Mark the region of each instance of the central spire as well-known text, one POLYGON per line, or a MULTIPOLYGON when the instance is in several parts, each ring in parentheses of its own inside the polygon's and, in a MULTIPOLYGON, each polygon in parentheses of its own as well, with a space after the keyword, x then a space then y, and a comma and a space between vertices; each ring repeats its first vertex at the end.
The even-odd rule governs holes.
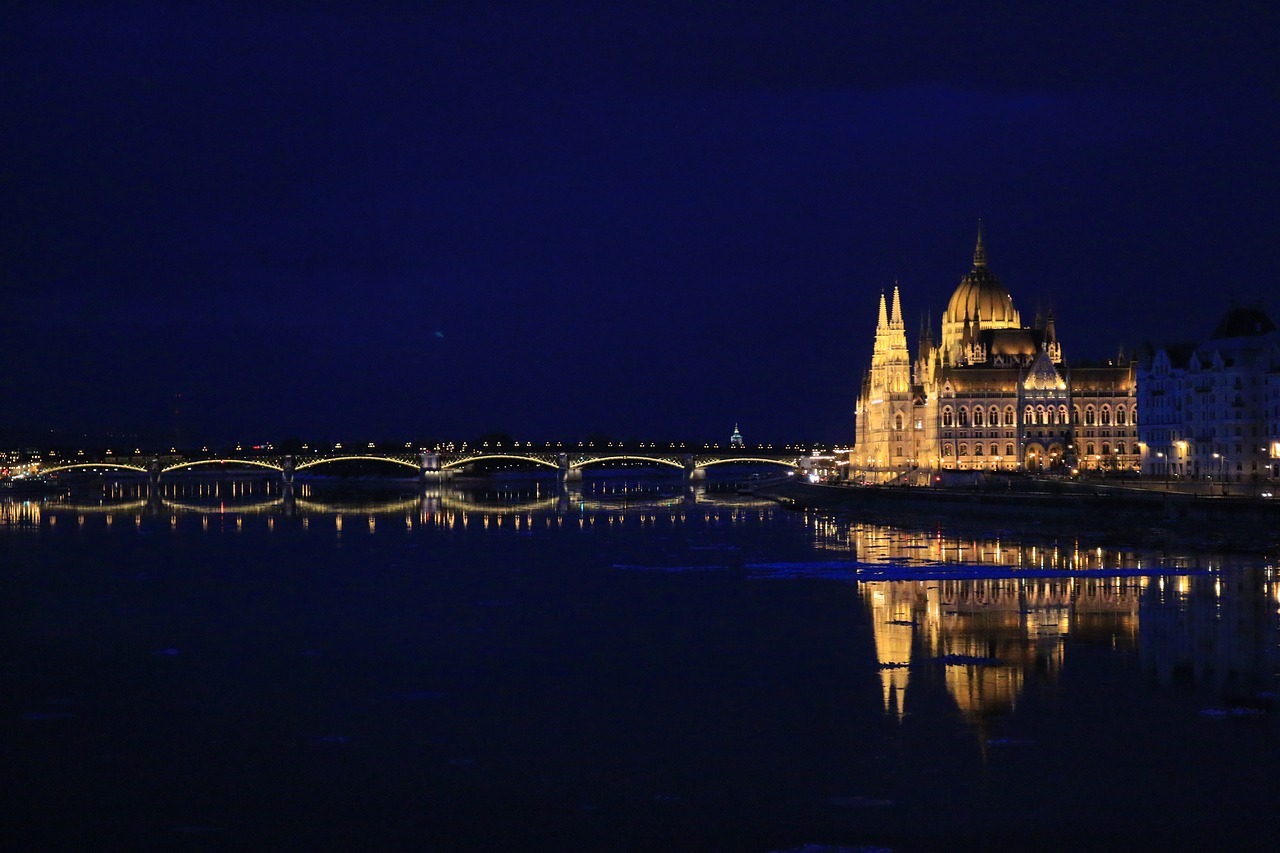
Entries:
POLYGON ((975 250, 973 264, 975 268, 982 268, 986 266, 986 259, 985 250, 983 242, 983 230, 981 218, 978 222, 977 240, 975 250))

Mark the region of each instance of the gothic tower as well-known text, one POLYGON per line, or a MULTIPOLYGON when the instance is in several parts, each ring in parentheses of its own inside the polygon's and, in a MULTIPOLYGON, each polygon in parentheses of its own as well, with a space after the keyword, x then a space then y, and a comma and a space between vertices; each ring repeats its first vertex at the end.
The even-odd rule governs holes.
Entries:
POLYGON ((891 310, 887 309, 884 293, 880 298, 871 365, 864 380, 856 411, 856 452, 862 457, 861 464, 872 469, 902 470, 914 456, 912 399, 912 365, 906 339, 898 286, 894 285, 891 310))

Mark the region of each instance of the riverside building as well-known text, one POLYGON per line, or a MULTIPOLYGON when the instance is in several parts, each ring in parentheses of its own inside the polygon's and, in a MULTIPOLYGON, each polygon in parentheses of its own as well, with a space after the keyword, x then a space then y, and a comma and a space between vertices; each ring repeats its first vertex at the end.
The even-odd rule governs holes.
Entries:
POLYGON ((1025 326, 1008 290, 989 268, 980 230, 970 272, 961 279, 944 311, 937 343, 927 322, 922 329, 914 359, 908 349, 898 287, 894 286, 890 308, 881 294, 871 364, 864 378, 856 406, 856 442, 849 456, 848 477, 873 482, 914 481, 952 471, 1026 470, 1031 471, 1136 470, 1140 458, 1135 364, 1121 359, 1103 366, 1067 363, 1051 311, 1025 326))
POLYGON ((1137 366, 1139 403, 1144 416, 1139 432, 1142 473, 1158 478, 1245 483, 1280 477, 1280 331, 1263 309, 1240 305, 1227 311, 1208 340, 1198 346, 1166 346, 1143 354, 1137 366))

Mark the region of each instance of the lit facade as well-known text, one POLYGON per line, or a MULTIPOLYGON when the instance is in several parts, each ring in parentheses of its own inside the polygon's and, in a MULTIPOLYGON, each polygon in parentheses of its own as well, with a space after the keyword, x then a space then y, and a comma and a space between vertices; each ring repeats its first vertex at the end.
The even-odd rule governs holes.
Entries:
POLYGON ((1138 366, 1139 405, 1145 416, 1140 431, 1142 472, 1155 477, 1232 482, 1251 482, 1280 476, 1280 332, 1267 314, 1257 307, 1236 307, 1227 312, 1207 342, 1195 347, 1164 347, 1144 355, 1138 366))
POLYGON ((928 471, 1135 469, 1139 459, 1135 365, 1118 361, 1103 366, 1067 365, 1052 312, 1025 326, 1009 292, 988 267, 980 232, 970 273, 961 279, 942 317, 940 340, 936 344, 927 325, 922 331, 914 361, 908 352, 898 286, 894 287, 891 311, 881 295, 871 365, 863 381, 856 408, 856 442, 850 455, 849 476, 880 482, 912 479, 928 471))

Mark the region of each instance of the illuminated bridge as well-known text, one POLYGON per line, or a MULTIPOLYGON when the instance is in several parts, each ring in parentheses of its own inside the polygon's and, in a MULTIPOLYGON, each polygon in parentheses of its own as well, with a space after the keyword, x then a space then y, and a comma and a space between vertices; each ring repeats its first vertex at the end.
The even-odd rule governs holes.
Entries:
POLYGON ((463 472, 506 467, 553 470, 561 480, 578 480, 590 467, 632 467, 669 468, 681 472, 686 480, 704 479, 709 468, 720 465, 762 464, 795 470, 808 453, 790 448, 780 451, 742 448, 691 450, 662 450, 652 449, 612 448, 569 451, 522 449, 378 452, 309 451, 297 454, 254 451, 227 454, 173 453, 162 455, 77 454, 74 460, 45 460, 38 469, 40 476, 78 471, 117 471, 144 474, 158 482, 165 474, 225 470, 261 470, 278 472, 283 482, 292 483, 297 473, 325 475, 327 466, 343 463, 383 463, 389 470, 406 469, 400 476, 417 477, 423 481, 441 480, 463 472))

